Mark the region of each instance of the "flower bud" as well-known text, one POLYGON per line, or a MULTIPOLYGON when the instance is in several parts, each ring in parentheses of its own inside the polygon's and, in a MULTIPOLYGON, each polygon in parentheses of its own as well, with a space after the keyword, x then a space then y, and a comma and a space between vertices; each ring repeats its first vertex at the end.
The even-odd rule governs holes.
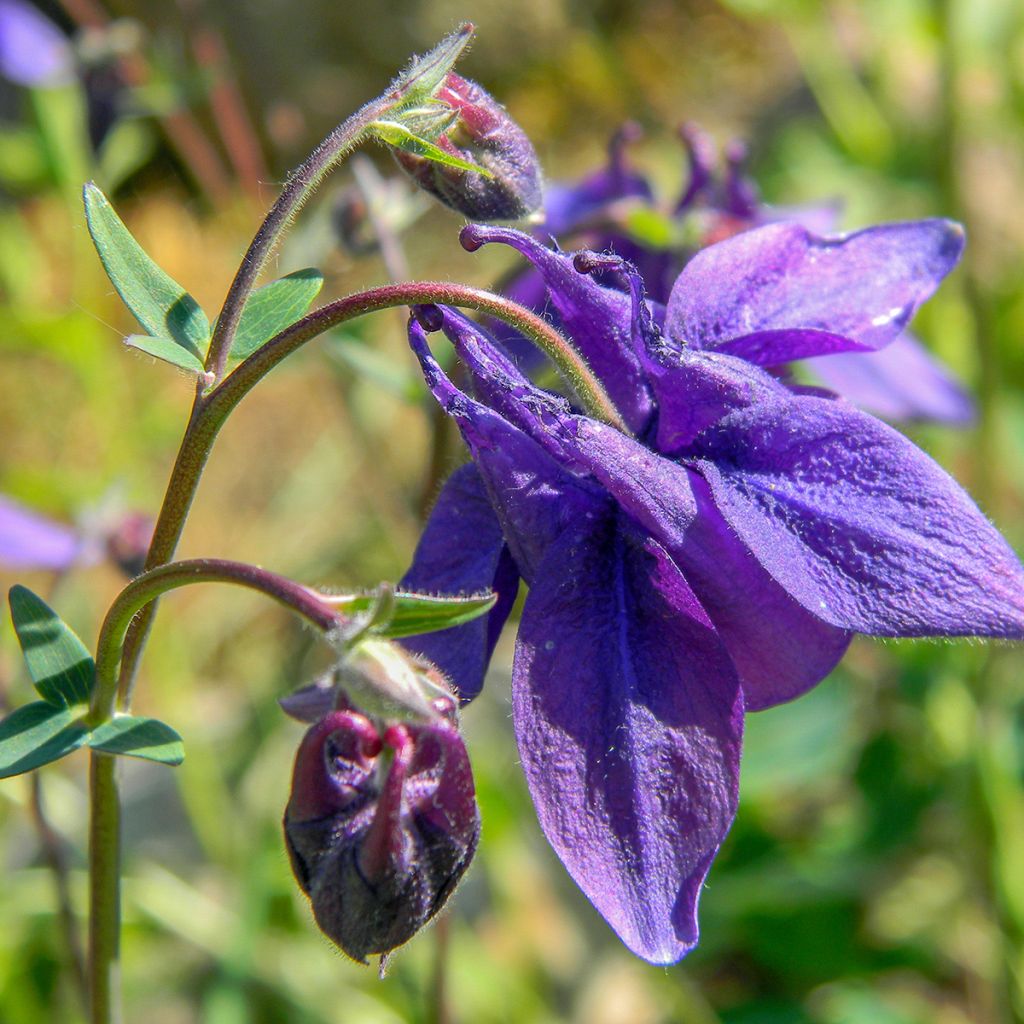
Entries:
POLYGON ((434 143, 449 155, 484 168, 490 176, 442 163, 428 157, 395 147, 393 152, 398 163, 422 188, 473 220, 501 220, 521 218, 538 209, 542 202, 542 186, 539 162, 530 140, 496 100, 478 85, 451 72, 433 95, 452 110, 452 121, 434 143))
POLYGON ((454 721, 453 701, 431 721, 384 724, 350 707, 330 711, 305 734, 296 757, 291 795, 284 818, 285 837, 295 877, 310 900, 318 926, 350 957, 363 963, 370 954, 385 954, 408 940, 440 910, 472 860, 481 827, 468 756, 454 721))

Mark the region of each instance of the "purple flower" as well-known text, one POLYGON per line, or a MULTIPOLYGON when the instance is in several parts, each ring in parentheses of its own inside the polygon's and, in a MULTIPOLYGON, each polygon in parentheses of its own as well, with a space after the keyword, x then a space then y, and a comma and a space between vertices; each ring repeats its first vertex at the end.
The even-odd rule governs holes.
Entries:
POLYGON ((514 724, 524 770, 543 830, 573 878, 630 949, 653 963, 674 963, 697 943, 697 897, 735 813, 744 713, 791 700, 819 682, 841 658, 852 635, 1024 637, 1024 567, 962 489, 937 464, 893 429, 834 397, 789 388, 762 367, 828 353, 872 351, 894 338, 961 255, 963 231, 951 222, 933 220, 871 228, 839 239, 819 239, 791 222, 748 231, 702 251, 687 264, 670 292, 663 333, 651 319, 640 276, 609 256, 555 253, 519 231, 471 226, 462 237, 470 249, 495 240, 516 246, 538 267, 559 321, 608 389, 631 434, 589 417, 529 382, 484 330, 448 309, 441 325, 470 373, 471 392, 455 386, 431 354, 421 322, 410 323, 410 338, 432 393, 458 424, 474 460, 444 490, 408 574, 418 585, 469 591, 495 585, 504 598, 489 620, 448 645, 424 637, 418 649, 435 660, 467 698, 480 689, 481 670, 516 590, 508 559, 528 586, 512 669, 514 724), (575 267, 615 269, 629 280, 630 294, 602 285, 575 267))
POLYGON ((142 571, 153 530, 153 519, 138 512, 125 512, 110 500, 85 518, 78 528, 53 521, 0 495, 0 565, 19 570, 38 570, 62 573, 76 567, 86 567, 107 559, 130 578, 142 571))
MULTIPOLYGON (((679 130, 688 158, 688 175, 670 212, 661 210, 647 180, 629 168, 625 151, 627 143, 637 137, 637 129, 629 125, 612 140, 607 167, 572 185, 553 185, 546 191, 544 231, 562 241, 597 250, 609 250, 635 265, 643 279, 648 297, 657 305, 665 303, 677 275, 695 250, 761 225, 793 221, 818 235, 834 233, 840 208, 835 202, 799 207, 771 207, 760 201, 759 191, 745 172, 746 150, 738 141, 726 147, 721 167, 709 138, 693 125, 685 125, 679 130), (630 218, 638 209, 652 212, 676 228, 662 245, 642 240, 630 227, 630 218)), ((960 426, 972 422, 974 406, 965 391, 916 339, 906 334, 892 338, 893 351, 866 358, 858 353, 835 357, 829 355, 800 363, 812 380, 840 393, 868 410, 894 420, 926 419, 960 426)), ((540 311, 547 296, 537 274, 528 271, 514 279, 504 290, 520 303, 540 311)), ((496 335, 525 366, 537 359, 524 340, 500 328, 496 335)), ((606 283, 621 282, 621 275, 612 274, 606 283)))
POLYGON ((33 5, 23 0, 0 0, 0 75, 22 86, 52 86, 69 84, 74 78, 74 64, 71 46, 62 32, 33 5))
POLYGON ((454 706, 449 698, 449 712, 429 722, 381 723, 347 705, 329 712, 308 730, 296 755, 291 796, 283 819, 286 842, 296 880, 311 902, 318 925, 347 955, 363 963, 370 954, 385 954, 408 940, 441 909, 472 860, 479 835, 479 820, 469 759, 454 721, 454 706))

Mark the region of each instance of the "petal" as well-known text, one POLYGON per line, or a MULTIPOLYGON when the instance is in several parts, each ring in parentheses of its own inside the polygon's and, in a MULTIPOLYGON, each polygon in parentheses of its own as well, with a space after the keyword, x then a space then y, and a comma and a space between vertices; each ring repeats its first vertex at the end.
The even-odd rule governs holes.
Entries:
POLYGON ((784 385, 751 362, 728 355, 684 349, 677 352, 663 345, 644 360, 658 409, 654 441, 656 449, 666 455, 672 455, 684 449, 704 430, 735 410, 786 392, 784 385))
POLYGON ((841 403, 810 397, 767 399, 736 412, 698 438, 691 449, 725 519, 776 580, 814 615, 845 629, 885 636, 978 635, 1024 638, 1024 569, 1005 541, 952 478, 930 458, 890 427, 841 403))
POLYGON ((403 640, 403 646, 438 666, 456 688, 463 703, 479 695, 492 652, 517 596, 519 578, 477 468, 471 464, 458 468, 446 482, 434 506, 416 550, 413 562, 398 587, 416 591, 449 594, 474 593, 494 589, 499 599, 488 615, 459 626, 403 640))
POLYGON ((698 597, 730 655, 741 680, 747 709, 758 710, 794 699, 825 678, 846 652, 852 634, 817 618, 797 602, 767 572, 722 518, 702 477, 649 450, 604 424, 579 418, 577 442, 593 473, 616 499, 624 511, 667 550, 698 597))
POLYGON ((70 527, 57 523, 20 506, 6 498, 0 497, 0 564, 12 569, 64 571, 79 561, 85 552, 82 538, 70 527))
POLYGON ((759 331, 726 341, 716 347, 715 352, 740 358, 761 366, 774 366, 810 357, 830 355, 836 353, 851 353, 874 352, 869 346, 846 337, 821 330, 804 328, 759 331))
POLYGON ((572 256, 549 249, 527 234, 511 229, 472 224, 464 228, 461 236, 463 245, 472 251, 491 242, 500 242, 510 245, 531 261, 544 278, 550 299, 566 333, 607 389, 610 397, 632 429, 641 430, 652 412, 651 398, 632 342, 632 302, 630 296, 620 291, 605 287, 575 269, 572 256))
POLYGON ((803 364, 816 379, 864 409, 891 420, 928 420, 963 426, 971 425, 975 415, 974 405, 968 393, 949 373, 913 336, 906 332, 885 348, 865 356, 847 355, 809 360, 803 364))
POLYGON ((605 515, 566 534, 550 551, 524 608, 513 675, 513 708, 519 750, 541 826, 572 877, 629 948, 652 963, 672 964, 693 948, 698 938, 696 907, 704 879, 736 812, 743 699, 731 663, 680 572, 661 547, 605 515))
POLYGON ((414 319, 409 326, 410 342, 421 363, 428 386, 443 408, 455 419, 473 457, 518 570, 529 585, 550 543, 571 523, 592 514, 608 502, 607 498, 597 486, 572 474, 551 453, 560 449, 554 439, 547 448, 495 411, 463 394, 448 378, 430 352, 423 329, 414 319))
POLYGON ((883 225, 835 238, 818 238, 798 224, 776 224, 743 233, 699 252, 682 271, 669 298, 667 321, 668 334, 681 343, 709 349, 753 332, 794 328, 816 328, 852 338, 872 348, 881 348, 900 333, 918 305, 928 298, 960 257, 964 240, 963 228, 943 219, 883 225))

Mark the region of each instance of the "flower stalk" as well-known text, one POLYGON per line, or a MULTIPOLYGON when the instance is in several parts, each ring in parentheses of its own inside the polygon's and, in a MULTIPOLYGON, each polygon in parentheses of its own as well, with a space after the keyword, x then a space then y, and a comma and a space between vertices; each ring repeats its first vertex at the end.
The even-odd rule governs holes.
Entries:
MULTIPOLYGON (((284 577, 252 565, 220 559, 197 559, 163 565, 136 578, 119 594, 104 619, 97 644, 95 688, 87 722, 93 728, 113 718, 119 709, 117 667, 128 628, 134 617, 166 592, 196 583, 222 582, 257 590, 290 609, 329 635, 348 620, 322 601, 315 591, 284 577)), ((120 1020, 119 977, 121 813, 115 756, 95 750, 90 752, 90 818, 89 851, 90 877, 89 979, 91 1024, 112 1024, 120 1020)))

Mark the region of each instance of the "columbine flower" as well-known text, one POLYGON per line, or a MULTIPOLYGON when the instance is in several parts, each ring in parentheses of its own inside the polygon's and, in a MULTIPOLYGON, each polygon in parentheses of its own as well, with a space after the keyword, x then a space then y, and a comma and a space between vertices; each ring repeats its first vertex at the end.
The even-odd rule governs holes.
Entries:
MULTIPOLYGON (((634 437, 580 413, 526 379, 483 329, 447 309, 441 325, 469 370, 474 396, 455 386, 431 355, 422 324, 412 321, 409 335, 434 396, 457 421, 474 460, 444 489, 408 578, 446 590, 497 587, 505 603, 453 645, 422 637, 419 649, 445 669, 465 697, 472 696, 513 592, 508 558, 530 588, 519 628, 513 672, 514 722, 522 763, 543 830, 575 881, 631 949, 653 963, 674 963, 697 943, 697 900, 706 875, 735 814, 743 714, 793 699, 826 676, 857 632, 881 636, 1024 636, 1024 570, 1003 539, 946 472, 895 430, 836 399, 788 388, 761 367, 828 352, 863 351, 892 339, 959 258, 964 237, 958 225, 935 220, 875 227, 840 239, 819 240, 795 224, 769 225, 704 249, 686 266, 670 293, 663 335, 649 316, 639 276, 625 267, 630 296, 575 271, 572 257, 545 249, 526 234, 474 225, 463 232, 468 247, 503 240, 527 254, 546 278, 550 302, 574 342, 603 380, 634 437)), ((607 269, 609 257, 581 253, 576 264, 607 269)))
POLYGON ((319 927, 350 957, 363 963, 370 954, 385 954, 407 941, 440 911, 471 862, 479 836, 480 824, 470 763, 456 723, 456 704, 440 677, 430 669, 425 689, 434 697, 424 717, 385 716, 357 709, 331 679, 304 689, 281 702, 287 713, 315 723, 304 736, 296 757, 291 794, 283 822, 286 842, 296 880, 309 898, 319 927))
MULTIPOLYGON (((836 228, 840 206, 834 202, 794 207, 772 207, 761 202, 758 189, 745 172, 746 150, 738 141, 729 144, 720 163, 707 136, 690 124, 679 131, 688 156, 688 174, 677 200, 663 210, 646 180, 629 167, 625 148, 639 133, 629 124, 613 138, 606 167, 574 184, 551 185, 546 192, 543 231, 566 244, 613 252, 637 266, 658 315, 678 274, 696 249, 765 224, 792 221, 819 235, 831 234, 836 228), (645 220, 654 217, 660 242, 653 241, 645 220)), ((974 405, 963 389, 909 331, 905 331, 866 351, 807 358, 799 364, 806 375, 868 410, 894 420, 926 419, 958 425, 971 423, 974 405)), ((538 275, 528 272, 515 278, 505 290, 511 297, 539 311, 546 296, 538 275)), ((530 350, 504 333, 499 337, 519 356, 530 350)))

